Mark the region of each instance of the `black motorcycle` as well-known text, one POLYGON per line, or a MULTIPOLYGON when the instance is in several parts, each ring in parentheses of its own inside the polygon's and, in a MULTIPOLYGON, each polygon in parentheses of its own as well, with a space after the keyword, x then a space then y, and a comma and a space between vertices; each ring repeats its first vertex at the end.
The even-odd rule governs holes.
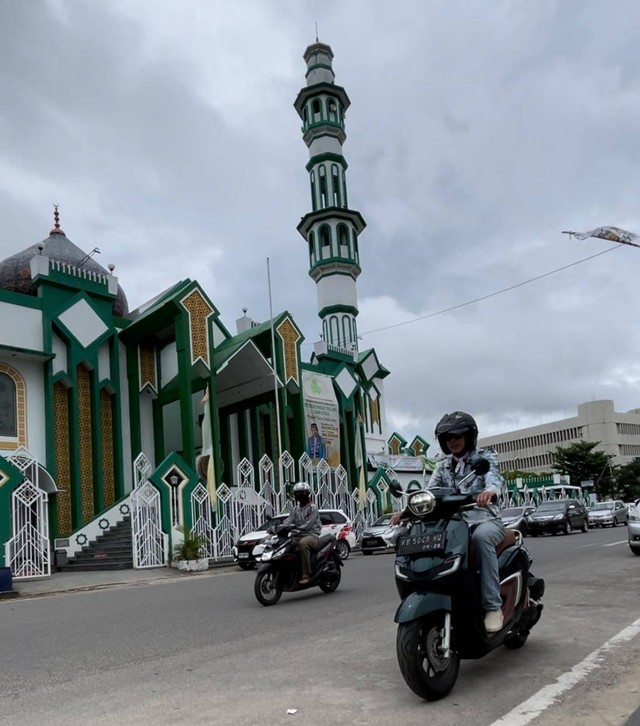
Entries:
MULTIPOLYGON (((474 506, 472 496, 455 493, 453 489, 435 488, 409 493, 405 517, 409 522, 407 535, 398 539, 395 568, 396 585, 402 601, 394 617, 398 627, 396 645, 399 666, 407 685, 418 695, 427 700, 436 700, 448 694, 456 683, 461 659, 478 659, 501 645, 516 650, 524 645, 532 628, 541 617, 545 581, 530 574, 532 558, 524 546, 519 532, 511 529, 497 548, 501 587, 503 627, 498 633, 487 633, 484 626, 484 611, 481 603, 479 570, 471 542, 471 526, 463 517, 464 510, 474 506)), ((473 463, 474 472, 468 476, 486 474, 490 465, 486 459, 477 456, 473 463)), ((391 488, 395 497, 403 493, 395 483, 391 488)))
POLYGON ((336 550, 336 540, 333 534, 321 536, 316 547, 311 553, 311 574, 309 582, 303 585, 300 584, 301 575, 300 558, 297 542, 299 535, 294 527, 282 525, 275 528, 274 533, 265 543, 265 549, 262 554, 254 586, 254 592, 258 601, 265 606, 275 605, 280 599, 283 592, 301 591, 316 586, 326 593, 332 593, 337 589, 341 581, 341 568, 343 564, 336 550))

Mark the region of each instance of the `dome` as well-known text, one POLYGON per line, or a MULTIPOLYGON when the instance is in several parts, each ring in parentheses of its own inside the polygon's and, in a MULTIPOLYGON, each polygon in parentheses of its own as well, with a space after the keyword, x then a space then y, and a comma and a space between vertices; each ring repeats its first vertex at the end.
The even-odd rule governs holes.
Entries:
MULTIPOLYGON (((82 268, 103 275, 111 274, 92 258, 88 258, 84 252, 67 238, 56 220, 56 225, 51 231, 49 237, 38 244, 33 245, 20 252, 9 257, 0 263, 0 289, 36 296, 37 291, 31 276, 30 262, 33 257, 40 254, 48 257, 52 260, 77 266, 82 262, 82 268)), ((115 316, 124 317, 128 316, 128 303, 122 288, 118 285, 117 294, 113 304, 113 312, 115 316)))

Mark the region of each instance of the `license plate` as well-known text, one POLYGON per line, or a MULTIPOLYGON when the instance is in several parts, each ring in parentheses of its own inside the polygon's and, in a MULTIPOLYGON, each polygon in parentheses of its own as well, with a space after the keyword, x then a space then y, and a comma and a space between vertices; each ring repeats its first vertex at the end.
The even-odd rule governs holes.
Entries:
POLYGON ((445 533, 442 531, 406 537, 401 540, 398 550, 398 554, 404 555, 440 551, 444 549, 445 533))
POLYGON ((238 559, 248 559, 249 557, 249 553, 239 553, 238 555, 238 559))
POLYGON ((373 539, 366 539, 362 542, 366 546, 373 546, 377 545, 377 540, 373 539))

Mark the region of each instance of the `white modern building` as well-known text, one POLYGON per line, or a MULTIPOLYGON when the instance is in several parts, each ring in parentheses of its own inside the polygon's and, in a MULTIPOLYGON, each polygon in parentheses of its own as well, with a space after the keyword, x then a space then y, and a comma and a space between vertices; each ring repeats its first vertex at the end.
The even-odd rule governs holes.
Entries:
POLYGON ((552 452, 559 446, 566 446, 577 441, 599 442, 598 449, 615 457, 615 464, 625 465, 640 457, 640 408, 624 412, 616 412, 612 400, 602 400, 578 404, 577 416, 484 438, 479 441, 479 447, 491 447, 498 453, 500 471, 522 470, 537 473, 550 471, 553 463, 552 452))

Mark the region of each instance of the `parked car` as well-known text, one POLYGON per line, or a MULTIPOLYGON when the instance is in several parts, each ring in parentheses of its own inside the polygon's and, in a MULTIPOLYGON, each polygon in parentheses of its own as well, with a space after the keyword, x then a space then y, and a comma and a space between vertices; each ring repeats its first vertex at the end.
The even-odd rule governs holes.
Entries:
MULTIPOLYGON (((288 514, 282 514, 273 517, 263 523, 259 528, 240 537, 233 549, 234 561, 243 569, 253 569, 264 549, 263 541, 268 537, 267 530, 281 523, 287 518, 288 514)), ((347 559, 351 551, 356 545, 356 539, 351 520, 340 510, 319 509, 322 527, 321 536, 329 534, 335 535, 337 540, 336 551, 343 560, 347 559)))
POLYGON ((592 526, 610 526, 614 527, 620 524, 627 524, 628 520, 628 512, 626 507, 622 501, 618 500, 611 500, 596 503, 589 510, 589 524, 592 526))
POLYGON ((398 536, 404 529, 404 525, 391 525, 392 514, 380 516, 372 525, 365 528, 362 533, 360 542, 361 550, 363 555, 370 555, 376 551, 395 551, 396 540, 398 536))
POLYGON ((528 532, 533 537, 546 533, 557 534, 561 532, 568 536, 575 528, 587 532, 589 526, 587 509, 579 500, 565 499, 543 501, 532 514, 526 520, 528 532))
POLYGON ((519 530, 524 537, 528 532, 527 524, 526 520, 528 516, 532 514, 535 510, 535 506, 523 506, 521 507, 513 507, 502 510, 500 516, 505 527, 519 530))
POLYGON ((254 568, 256 563, 256 558, 254 554, 254 548, 269 536, 267 530, 281 523, 288 517, 287 513, 269 518, 256 530, 248 533, 240 537, 233 548, 233 554, 234 560, 242 569, 249 570, 254 568))
POLYGON ((629 509, 628 528, 628 540, 629 546, 634 555, 640 556, 640 508, 634 505, 633 509, 629 509))

